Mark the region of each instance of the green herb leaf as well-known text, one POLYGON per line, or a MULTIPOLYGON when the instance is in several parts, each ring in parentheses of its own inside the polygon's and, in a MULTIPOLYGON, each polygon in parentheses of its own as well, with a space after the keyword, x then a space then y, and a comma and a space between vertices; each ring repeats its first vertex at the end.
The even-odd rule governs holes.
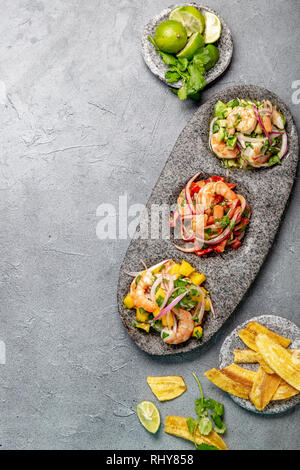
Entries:
POLYGON ((187 424, 189 432, 190 432, 193 436, 196 430, 196 422, 192 417, 188 417, 187 420, 187 424))
POLYGON ((163 51, 159 51, 159 53, 164 63, 166 63, 168 65, 177 65, 178 61, 178 59, 172 55, 167 53, 161 52, 163 51))
POLYGON ((281 165, 281 161, 279 157, 277 156, 279 155, 274 155, 270 157, 268 161, 268 166, 272 166, 278 163, 279 164, 281 165))
POLYGON ((151 36, 147 36, 147 38, 153 45, 156 50, 159 51, 159 49, 155 41, 151 36))
POLYGON ((207 417, 201 417, 198 423, 198 429, 201 435, 209 435, 212 430, 212 424, 211 420, 207 417))
POLYGON ((196 445, 196 450, 202 450, 206 451, 211 450, 220 450, 215 446, 203 443, 199 444, 201 445, 196 445))
POLYGON ((181 77, 177 71, 172 71, 168 70, 165 75, 166 80, 167 78, 168 83, 173 83, 179 81, 181 77))

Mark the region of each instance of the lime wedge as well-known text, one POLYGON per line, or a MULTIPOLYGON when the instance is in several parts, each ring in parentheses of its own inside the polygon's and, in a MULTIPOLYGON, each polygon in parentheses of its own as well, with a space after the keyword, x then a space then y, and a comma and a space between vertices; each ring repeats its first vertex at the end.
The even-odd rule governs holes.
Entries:
POLYGON ((205 26, 205 21, 204 17, 200 11, 196 7, 192 6, 183 6, 175 8, 170 14, 169 17, 170 20, 175 20, 181 22, 185 28, 189 37, 196 32, 203 33, 205 26))
POLYGON ((204 40, 206 44, 210 44, 216 42, 220 37, 222 28, 220 19, 214 14, 210 12, 206 12, 204 16, 205 18, 205 23, 204 40))
POLYGON ((186 45, 177 55, 178 58, 184 58, 191 59, 194 55, 196 51, 204 45, 204 40, 202 35, 198 32, 195 32, 190 38, 187 44, 186 45))
POLYGON ((160 415, 158 410, 156 406, 152 402, 148 401, 144 401, 140 403, 139 403, 136 408, 137 409, 137 413, 141 423, 147 430, 148 431, 154 434, 158 431, 160 424, 160 415))

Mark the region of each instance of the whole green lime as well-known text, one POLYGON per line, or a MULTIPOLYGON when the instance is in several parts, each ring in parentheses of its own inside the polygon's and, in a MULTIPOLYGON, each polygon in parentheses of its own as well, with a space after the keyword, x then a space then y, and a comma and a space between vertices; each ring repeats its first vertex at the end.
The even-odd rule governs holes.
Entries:
POLYGON ((187 35, 186 31, 184 27, 180 22, 172 20, 166 20, 158 25, 155 31, 154 36, 155 41, 159 49, 164 52, 169 53, 176 53, 183 49, 187 42, 187 35))

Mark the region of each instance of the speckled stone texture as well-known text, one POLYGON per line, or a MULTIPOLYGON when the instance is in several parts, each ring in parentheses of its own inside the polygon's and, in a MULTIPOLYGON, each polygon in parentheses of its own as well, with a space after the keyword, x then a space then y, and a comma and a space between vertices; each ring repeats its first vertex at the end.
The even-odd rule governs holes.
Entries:
POLYGON ((175 203, 180 192, 188 180, 196 173, 201 171, 205 177, 212 175, 226 176, 226 169, 220 168, 218 160, 208 147, 208 135, 209 123, 213 113, 215 103, 219 100, 226 102, 237 97, 259 100, 269 99, 282 111, 287 121, 286 129, 288 135, 289 151, 282 161, 282 165, 278 165, 270 168, 247 171, 235 171, 230 173, 230 181, 237 185, 236 191, 245 196, 252 209, 251 221, 243 242, 243 246, 236 250, 226 250, 224 254, 198 258, 195 254, 183 254, 175 248, 170 240, 133 240, 128 249, 120 271, 118 290, 118 304, 122 320, 128 332, 139 347, 150 354, 163 355, 189 351, 207 343, 235 310, 255 278, 271 246, 282 217, 294 181, 298 158, 298 136, 290 111, 278 96, 263 88, 251 85, 230 87, 218 92, 197 110, 179 137, 153 190, 147 205, 148 210, 152 204, 175 203), (206 284, 211 294, 216 312, 216 319, 211 315, 206 317, 203 327, 203 336, 201 340, 191 338, 188 342, 175 346, 165 345, 156 333, 146 334, 133 326, 134 313, 123 308, 123 300, 131 282, 125 271, 138 271, 143 268, 140 263, 141 257, 149 267, 166 258, 171 258, 177 261, 185 259, 207 276, 206 284))
MULTIPOLYGON (((147 38, 149 35, 153 37, 156 27, 163 21, 167 20, 171 11, 179 5, 173 5, 163 10, 160 14, 159 14, 151 19, 145 27, 142 40, 142 54, 145 62, 154 75, 170 86, 176 88, 180 88, 182 84, 181 80, 175 83, 169 84, 165 78, 165 74, 168 68, 147 38)), ((233 52, 233 42, 230 30, 218 12, 206 7, 200 5, 196 3, 184 3, 179 6, 188 5, 195 6, 203 12, 208 11, 212 12, 219 16, 222 26, 222 31, 221 36, 215 44, 219 48, 220 57, 216 65, 205 74, 205 80, 208 85, 225 72, 231 61, 233 52)))
MULTIPOLYGON (((278 316, 268 315, 261 315, 248 320, 233 330, 231 334, 225 339, 220 351, 219 360, 219 367, 223 368, 233 363, 234 361, 233 349, 243 349, 247 348, 243 342, 238 336, 238 332, 245 327, 250 322, 258 322, 276 333, 288 338, 291 340, 291 344, 288 348, 295 349, 300 349, 300 331, 299 327, 289 320, 278 316)), ((230 397, 239 405, 247 410, 264 415, 269 415, 283 413, 289 410, 300 403, 300 394, 297 395, 287 400, 271 401, 263 411, 258 411, 250 401, 229 394, 230 397)), ((239 366, 256 371, 258 368, 258 364, 239 364, 239 366)))

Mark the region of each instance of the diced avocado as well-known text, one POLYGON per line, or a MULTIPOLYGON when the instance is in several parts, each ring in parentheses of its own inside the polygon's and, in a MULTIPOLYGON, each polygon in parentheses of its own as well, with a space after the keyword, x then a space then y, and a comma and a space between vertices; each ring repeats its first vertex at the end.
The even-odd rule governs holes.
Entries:
POLYGON ((217 140, 220 142, 224 141, 225 136, 225 132, 224 128, 220 128, 217 134, 216 135, 217 140))
POLYGON ((220 119, 217 121, 216 122, 219 126, 220 127, 226 127, 226 120, 224 119, 220 119))

